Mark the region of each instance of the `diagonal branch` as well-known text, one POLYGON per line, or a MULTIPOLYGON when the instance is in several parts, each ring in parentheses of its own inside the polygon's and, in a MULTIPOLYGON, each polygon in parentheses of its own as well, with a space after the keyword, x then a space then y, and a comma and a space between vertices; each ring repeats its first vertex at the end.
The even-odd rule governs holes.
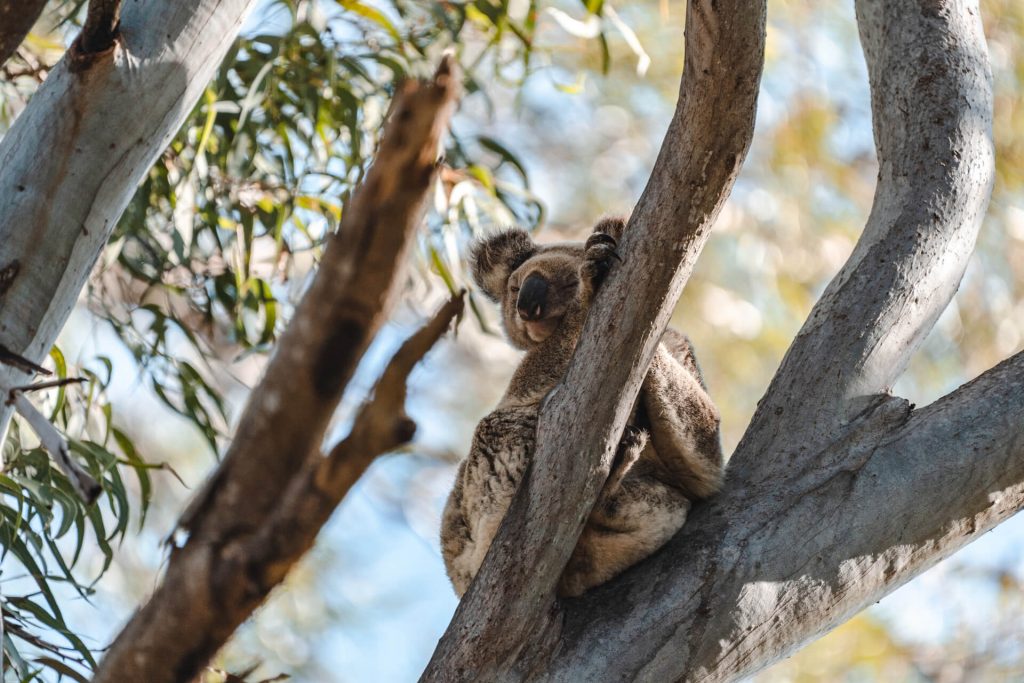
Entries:
MULTIPOLYGON (((461 294, 446 303, 431 320, 406 341, 391 360, 374 389, 373 395, 360 409, 350 434, 325 457, 310 460, 300 474, 281 495, 277 506, 255 533, 231 539, 220 550, 220 559, 206 577, 192 576, 193 581, 208 580, 210 594, 217 596, 218 609, 211 611, 193 609, 175 625, 183 633, 166 649, 182 651, 200 645, 205 653, 215 653, 231 634, 263 601, 272 589, 282 582, 290 569, 313 544, 318 533, 345 495, 378 456, 395 449, 412 439, 416 426, 405 413, 406 382, 413 368, 449 328, 453 319, 462 312, 463 298, 461 294)), ((167 660, 153 662, 153 669, 117 669, 118 659, 103 659, 97 680, 159 680, 167 660), (125 678, 125 671, 143 678, 125 678)), ((185 595, 171 595, 168 600, 184 600, 185 595)), ((158 605, 161 609, 175 609, 169 604, 158 605)))
POLYGON ((534 460, 470 590, 466 594, 424 674, 423 681, 520 679, 530 667, 531 658, 541 658, 545 645, 523 647, 540 632, 556 638, 558 619, 554 588, 609 469, 611 457, 655 347, 718 212, 730 190, 751 141, 763 58, 765 26, 765 2, 692 0, 687 7, 685 63, 680 98, 651 179, 632 216, 622 246, 625 264, 612 272, 597 297, 564 382, 550 394, 540 418, 534 460))
POLYGON ((739 489, 729 489, 694 511, 694 518, 664 550, 617 581, 585 596, 568 607, 559 647, 536 680, 654 680, 731 681, 754 673, 824 633, 1024 508, 1024 356, 1022 352, 932 405, 911 414, 904 400, 884 398, 853 422, 848 438, 808 458, 808 467, 774 481, 771 494, 752 498, 739 489))
POLYGON ((30 31, 32 27, 41 15, 47 0, 0 0, 0 67, 4 64, 14 53, 30 31))
POLYGON ((148 681, 154 683, 190 680, 236 628, 234 601, 252 595, 222 590, 229 577, 248 592, 252 587, 241 577, 223 574, 241 548, 261 534, 268 521, 274 517, 283 496, 318 455, 326 426, 359 360, 385 320, 401 284, 405 255, 422 213, 423 201, 434 177, 441 135, 446 127, 459 85, 452 58, 445 56, 431 83, 406 82, 397 96, 375 162, 346 207, 340 229, 328 245, 316 276, 280 341, 260 383, 249 398, 232 443, 221 464, 183 516, 179 526, 189 534, 186 544, 172 553, 164 581, 147 604, 130 621, 101 662, 95 681, 148 681))
POLYGON ((238 600, 225 599, 226 604, 247 608, 245 614, 262 601, 269 589, 281 582, 289 569, 312 545, 317 534, 346 494, 376 458, 410 441, 417 425, 405 414, 407 378, 414 367, 450 327, 453 320, 463 312, 464 299, 461 293, 445 304, 430 321, 405 342, 393 357, 374 388, 372 398, 363 405, 355 419, 351 433, 331 450, 327 457, 311 461, 283 497, 277 509, 260 531, 224 552, 232 564, 218 569, 218 575, 229 578, 223 591, 242 591, 238 600), (241 576, 251 585, 239 585, 241 576))
MULTIPOLYGON (((37 365, 45 356, 74 306, 91 269, 138 184, 181 125, 210 80, 255 0, 178 0, 174 2, 128 3, 120 19, 125 39, 120 47, 84 64, 69 51, 52 70, 0 143, 0 348, 37 365)), ((0 362, 0 394, 27 381, 27 368, 0 362)), ((13 409, 0 403, 0 438, 5 433, 13 409)))
POLYGON ((868 223, 849 261, 830 284, 792 344, 732 461, 732 467, 745 470, 748 481, 757 481, 778 465, 781 451, 810 442, 823 446, 822 438, 858 409, 858 399, 888 390, 955 293, 973 248, 989 199, 994 176, 991 77, 978 2, 902 0, 882 3, 862 0, 857 3, 858 20, 870 79, 874 130, 879 162, 878 186, 868 223))

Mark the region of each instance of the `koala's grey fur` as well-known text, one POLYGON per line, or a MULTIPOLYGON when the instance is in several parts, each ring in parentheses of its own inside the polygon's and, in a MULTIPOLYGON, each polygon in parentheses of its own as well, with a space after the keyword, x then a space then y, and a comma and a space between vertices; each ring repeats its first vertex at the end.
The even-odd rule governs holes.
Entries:
MULTIPOLYGON (((564 375, 594 293, 609 268, 625 224, 621 219, 601 220, 587 242, 538 246, 523 229, 510 229, 476 242, 471 255, 474 279, 488 296, 501 304, 504 327, 512 344, 527 351, 498 407, 478 423, 469 455, 461 464, 444 512, 441 530, 442 552, 447 570, 459 597, 468 589, 513 498, 534 449, 537 418, 541 400, 564 375)), ((688 338, 669 328, 659 343, 609 475, 559 583, 559 595, 574 596, 605 582, 658 549, 683 526, 692 501, 709 496, 720 488, 723 472, 718 412, 708 395, 688 338)))

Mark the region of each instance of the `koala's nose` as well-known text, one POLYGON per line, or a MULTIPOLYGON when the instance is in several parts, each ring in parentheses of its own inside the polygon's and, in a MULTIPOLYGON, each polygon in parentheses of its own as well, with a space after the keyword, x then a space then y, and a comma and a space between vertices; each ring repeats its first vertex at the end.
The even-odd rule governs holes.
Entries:
POLYGON ((543 278, 533 273, 522 283, 517 302, 517 311, 520 317, 526 321, 538 320, 543 317, 548 289, 548 284, 543 278))

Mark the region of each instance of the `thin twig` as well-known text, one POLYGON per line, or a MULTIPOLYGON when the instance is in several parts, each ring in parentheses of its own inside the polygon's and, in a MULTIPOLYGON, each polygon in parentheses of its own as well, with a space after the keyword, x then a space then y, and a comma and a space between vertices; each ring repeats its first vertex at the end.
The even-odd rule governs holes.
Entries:
POLYGON ((0 344, 0 364, 5 364, 14 367, 27 373, 32 373, 46 375, 51 375, 52 372, 41 366, 14 352, 2 344, 0 344))
POLYGON ((61 387, 73 384, 83 383, 87 379, 80 377, 71 377, 45 381, 33 384, 15 387, 10 390, 12 392, 21 392, 25 393, 47 389, 61 387))

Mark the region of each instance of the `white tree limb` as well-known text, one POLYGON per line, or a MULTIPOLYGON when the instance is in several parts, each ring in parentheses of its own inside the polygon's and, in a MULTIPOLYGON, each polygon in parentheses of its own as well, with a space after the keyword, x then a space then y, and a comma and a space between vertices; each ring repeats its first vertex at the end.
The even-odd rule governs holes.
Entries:
MULTIPOLYGON (((724 493, 695 509, 680 534, 656 555, 579 600, 552 602, 549 579, 558 576, 601 479, 653 339, 663 326, 662 291, 674 302, 681 280, 660 281, 659 258, 685 262, 677 272, 683 280, 698 250, 679 245, 675 230, 695 217, 664 212, 684 195, 718 192, 720 184, 689 180, 692 164, 716 164, 718 150, 698 143, 728 128, 729 117, 715 110, 714 124, 680 133, 676 118, 625 242, 626 265, 611 276, 594 307, 563 389, 554 391, 539 428, 535 460, 491 550, 424 675, 424 680, 733 680, 757 670, 834 626, 1020 509, 1024 501, 1024 356, 1017 356, 945 399, 913 415, 907 402, 884 395, 957 288, 986 208, 993 177, 990 74, 976 1, 863 0, 857 4, 871 81, 880 170, 875 204, 863 238, 796 338, 734 457, 724 493), (682 167, 663 163, 668 148, 688 160, 682 167), (625 370, 606 361, 622 357, 625 370)), ((686 72, 713 73, 726 57, 715 49, 744 54, 749 44, 723 36, 750 19, 751 8, 693 0, 687 20, 686 72)), ((732 64, 714 83, 723 88, 748 75, 732 64)), ((702 99, 700 91, 688 90, 685 72, 680 111, 702 99)))
MULTIPOLYGON (((114 48, 90 55, 73 48, 55 67, 0 143, 0 272, 9 274, 0 290, 0 346, 37 364, 48 353, 74 304, 100 252, 138 184, 186 118, 235 37, 254 0, 139 0, 124 7, 114 48)), ((26 382, 26 372, 0 363, 0 393, 26 382)), ((5 433, 12 409, 0 404, 0 438, 5 433)))
POLYGON ((771 475, 791 452, 826 443, 859 406, 858 398, 888 391, 955 293, 973 248, 989 199, 994 176, 991 74, 977 1, 968 0, 890 1, 858 0, 857 14, 871 85, 873 123, 880 169, 874 203, 863 234, 848 262, 829 285, 792 344, 731 462, 741 472, 745 482, 771 475))

